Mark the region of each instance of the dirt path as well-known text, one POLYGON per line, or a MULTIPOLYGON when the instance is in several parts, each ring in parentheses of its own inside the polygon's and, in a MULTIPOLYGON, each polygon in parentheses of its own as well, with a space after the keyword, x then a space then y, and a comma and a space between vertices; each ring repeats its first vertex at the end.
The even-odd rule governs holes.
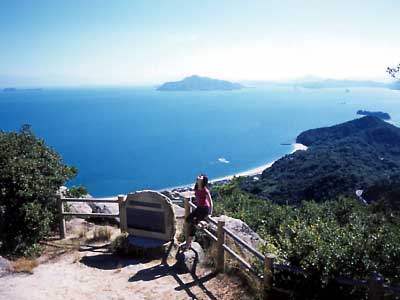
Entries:
POLYGON ((40 264, 35 270, 33 274, 14 274, 0 278, 0 299, 8 300, 71 300, 82 299, 109 300, 114 299, 118 300, 127 299, 131 300, 170 299, 252 299, 245 293, 240 280, 227 276, 215 274, 205 269, 197 269, 196 275, 186 274, 178 274, 173 266, 173 260, 161 266, 160 261, 142 262, 132 259, 121 258, 109 253, 105 247, 94 248, 66 253, 48 262, 40 264))

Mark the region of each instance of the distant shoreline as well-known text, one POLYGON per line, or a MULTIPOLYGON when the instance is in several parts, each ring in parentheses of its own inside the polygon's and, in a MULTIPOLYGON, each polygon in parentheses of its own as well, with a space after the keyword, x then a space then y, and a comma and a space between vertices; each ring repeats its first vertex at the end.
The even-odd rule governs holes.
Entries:
MULTIPOLYGON (((221 183, 225 181, 229 181, 233 179, 233 177, 242 176, 253 176, 261 174, 264 170, 271 167, 276 160, 273 161, 254 168, 248 170, 233 174, 222 177, 211 179, 209 182, 212 184, 221 183)), ((178 186, 162 188, 163 189, 159 189, 156 191, 163 192, 172 192, 174 191, 183 192, 191 190, 194 185, 194 184, 190 183, 192 184, 187 184, 178 186)), ((292 143, 293 149, 290 153, 291 154, 298 150, 303 150, 301 151, 307 150, 307 146, 304 145, 299 143, 292 143)))

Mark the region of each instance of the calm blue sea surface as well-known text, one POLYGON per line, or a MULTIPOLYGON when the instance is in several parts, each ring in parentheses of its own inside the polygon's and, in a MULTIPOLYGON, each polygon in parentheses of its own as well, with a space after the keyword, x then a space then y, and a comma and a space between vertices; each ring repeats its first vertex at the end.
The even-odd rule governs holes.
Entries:
POLYGON ((280 145, 282 143, 292 143, 299 133, 307 129, 331 125, 356 118, 357 109, 390 112, 393 124, 400 125, 400 92, 386 89, 368 88, 353 88, 349 94, 343 89, 295 89, 289 88, 251 88, 229 92, 158 92, 150 88, 47 89, 40 91, 0 92, 0 128, 4 131, 16 131, 25 123, 30 123, 35 134, 45 139, 46 143, 60 153, 66 163, 78 167, 79 175, 67 185, 84 184, 91 194, 98 197, 115 195, 143 189, 158 189, 192 183, 199 172, 205 172, 211 179, 250 169, 274 160, 291 151, 293 147, 280 145))

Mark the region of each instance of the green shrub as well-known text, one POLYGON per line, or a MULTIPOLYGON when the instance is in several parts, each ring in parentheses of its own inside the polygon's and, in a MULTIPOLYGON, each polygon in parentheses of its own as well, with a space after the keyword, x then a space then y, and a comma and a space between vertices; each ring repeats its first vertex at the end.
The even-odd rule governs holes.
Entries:
POLYGON ((32 259, 38 257, 42 252, 42 248, 39 243, 35 243, 27 248, 26 249, 23 253, 23 256, 27 258, 31 258, 32 259))
POLYGON ((66 197, 73 198, 79 198, 88 194, 88 190, 82 185, 78 185, 80 186, 73 186, 68 188, 66 192, 66 197))
POLYGON ((341 286, 331 279, 340 276, 363 279, 367 279, 375 271, 385 276, 386 283, 396 285, 400 284, 400 246, 400 219, 396 213, 387 209, 387 206, 377 204, 364 206, 355 200, 345 198, 319 203, 312 201, 304 201, 298 206, 293 206, 274 204, 269 201, 258 199, 253 195, 244 192, 238 188, 238 180, 234 180, 228 187, 217 187, 213 189, 216 214, 226 214, 243 220, 265 240, 265 244, 260 247, 264 253, 274 253, 277 258, 277 262, 302 268, 308 273, 307 277, 291 274, 287 272, 277 272, 275 280, 277 284, 296 291, 304 299, 310 299, 317 295, 322 297, 333 294, 332 290, 355 299, 365 297, 365 291, 341 286))
POLYGON ((123 253, 126 247, 127 240, 128 236, 128 233, 124 232, 117 236, 111 243, 111 251, 114 253, 120 254, 123 253))
POLYGON ((64 164, 59 154, 45 145, 44 141, 35 137, 28 125, 24 125, 19 133, 12 132, 8 133, 0 132, 0 188, 0 252, 9 255, 20 255, 25 253, 33 253, 29 249, 49 233, 55 225, 57 209, 56 202, 56 192, 65 182, 76 175, 76 169, 64 164))

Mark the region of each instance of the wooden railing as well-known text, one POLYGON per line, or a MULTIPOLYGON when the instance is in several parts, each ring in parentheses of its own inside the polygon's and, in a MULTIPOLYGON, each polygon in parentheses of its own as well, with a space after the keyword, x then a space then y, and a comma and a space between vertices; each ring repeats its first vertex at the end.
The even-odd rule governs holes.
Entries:
MULTIPOLYGON (((255 275, 258 280, 263 284, 263 291, 264 299, 270 299, 271 293, 273 291, 288 293, 289 291, 273 286, 274 270, 281 270, 288 271, 293 273, 307 275, 306 271, 300 268, 288 265, 274 263, 275 257, 273 254, 264 255, 243 240, 229 229, 225 227, 225 222, 220 220, 217 221, 208 215, 206 220, 210 223, 217 225, 217 237, 208 229, 199 226, 209 237, 217 243, 217 270, 221 272, 225 271, 225 251, 235 259, 246 269, 255 275), (263 271, 260 275, 252 265, 227 245, 226 240, 227 235, 231 238, 238 244, 248 251, 257 259, 263 263, 263 271)), ((383 277, 374 273, 369 280, 358 280, 347 278, 335 278, 336 281, 343 284, 365 288, 368 290, 368 300, 383 300, 385 290, 389 291, 393 293, 400 294, 400 287, 385 286, 383 277)), ((185 218, 190 214, 191 208, 196 208, 196 205, 191 202, 191 198, 184 198, 185 218)), ((188 237, 188 228, 185 229, 186 241, 188 237)))
MULTIPOLYGON (((217 254, 216 263, 217 271, 221 272, 225 272, 225 252, 229 254, 238 261, 246 269, 255 275, 259 279, 263 281, 264 293, 266 300, 273 288, 273 268, 275 256, 272 253, 265 256, 244 241, 229 229, 225 227, 225 222, 220 220, 217 221, 208 215, 207 221, 217 226, 217 237, 206 228, 202 228, 205 233, 213 240, 217 243, 217 254), (249 263, 226 244, 226 237, 228 236, 232 238, 232 239, 243 247, 260 260, 264 262, 264 268, 262 276, 249 263)), ((185 215, 185 219, 190 213, 191 208, 196 208, 196 205, 192 203, 190 198, 186 198, 184 201, 185 215)), ((188 237, 188 229, 186 228, 185 236, 186 234, 186 241, 188 237)))
POLYGON ((59 224, 60 238, 63 239, 66 237, 65 217, 70 216, 78 217, 83 218, 97 217, 108 218, 113 218, 120 217, 120 214, 94 213, 84 213, 64 212, 64 203, 70 202, 93 203, 119 203, 119 213, 121 210, 121 206, 124 199, 123 194, 115 198, 101 198, 97 199, 93 198, 71 198, 59 197, 57 203, 58 201, 59 220, 59 224))

